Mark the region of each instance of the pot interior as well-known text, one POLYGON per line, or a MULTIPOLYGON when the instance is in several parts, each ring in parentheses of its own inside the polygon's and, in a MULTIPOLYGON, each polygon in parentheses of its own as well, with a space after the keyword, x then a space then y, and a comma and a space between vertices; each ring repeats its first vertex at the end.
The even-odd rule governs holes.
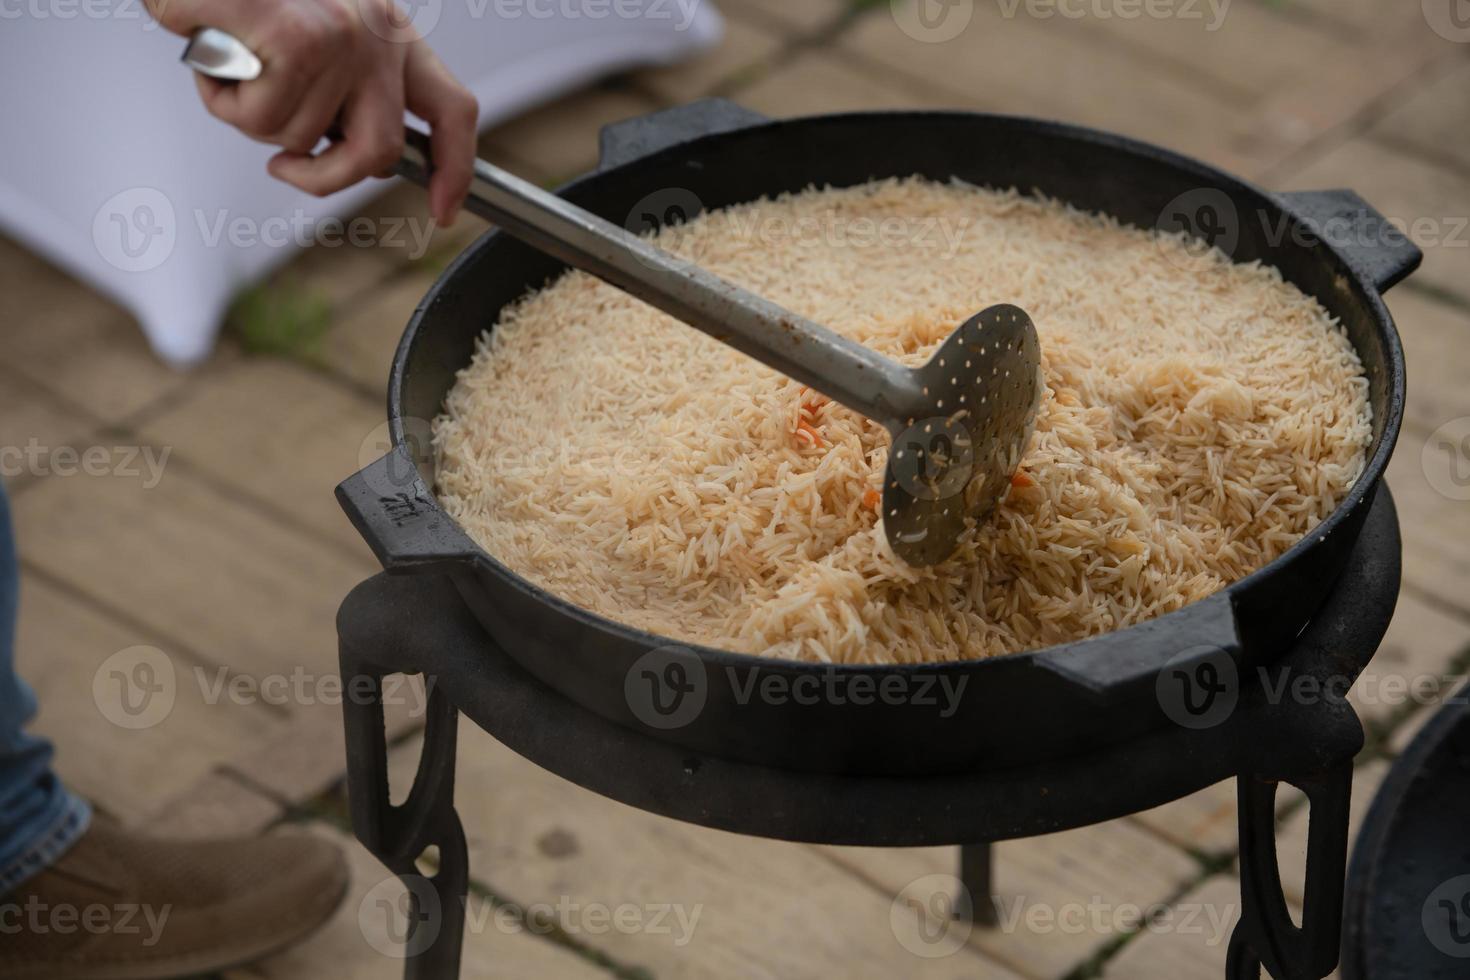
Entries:
MULTIPOLYGON (((1370 458, 1378 453, 1388 417, 1393 359, 1381 319, 1382 305, 1327 247, 1310 241, 1280 203, 1234 178, 1172 153, 1106 134, 1026 119, 950 113, 885 113, 822 117, 773 123, 701 139, 574 182, 561 192, 573 202, 621 224, 652 191, 675 188, 692 192, 708 210, 817 185, 850 186, 878 179, 914 175, 1038 193, 1145 228, 1156 227, 1167 210, 1206 194, 1229 202, 1238 232, 1231 254, 1237 262, 1260 261, 1274 267, 1341 321, 1368 374, 1374 433, 1370 458)), ((427 485, 434 486, 432 453, 423 434, 439 412, 457 371, 470 361, 478 335, 495 324, 500 309, 559 275, 566 266, 507 236, 491 233, 471 245, 446 272, 418 310, 399 350, 390 387, 390 414, 416 421, 403 429, 427 485)))

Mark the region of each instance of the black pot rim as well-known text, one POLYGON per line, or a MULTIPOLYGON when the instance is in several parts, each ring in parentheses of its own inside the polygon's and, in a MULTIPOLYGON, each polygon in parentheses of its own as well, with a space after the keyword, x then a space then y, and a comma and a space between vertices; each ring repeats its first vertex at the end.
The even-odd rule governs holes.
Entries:
MULTIPOLYGON (((1083 648, 1160 624, 1176 624, 1205 599, 1138 624, 1068 643, 977 659, 888 664, 815 663, 733 651, 677 640, 633 627, 583 608, 521 577, 473 541, 473 551, 462 557, 533 602, 551 608, 583 626, 650 649, 670 647, 690 651, 713 666, 746 669, 752 667, 796 673, 909 674, 959 669, 978 670, 999 661, 1033 660, 1046 653, 1083 648)), ((1273 575, 1331 535, 1367 503, 1385 471, 1402 427, 1405 372, 1401 340, 1377 284, 1361 273, 1331 244, 1319 240, 1314 247, 1353 287, 1353 299, 1385 326, 1389 373, 1384 427, 1357 480, 1327 518, 1280 556, 1219 591, 1233 602, 1237 594, 1264 586, 1273 575)), ((1126 136, 1079 125, 1010 114, 956 111, 895 110, 827 114, 769 121, 736 130, 739 135, 755 133, 774 134, 795 127, 863 122, 878 124, 894 120, 956 120, 1045 131, 1054 136, 1155 158, 1200 178, 1201 186, 1225 188, 1276 209, 1300 226, 1303 219, 1281 200, 1253 183, 1186 155, 1126 136)), ((458 274, 505 233, 492 228, 461 251, 440 275, 415 310, 395 351, 388 386, 388 415, 392 445, 412 458, 403 424, 402 402, 410 353, 438 295, 450 287, 458 274)), ((728 132, 715 132, 656 151, 638 162, 652 162, 732 135, 728 132)), ((596 180, 631 166, 627 163, 581 176, 558 188, 557 193, 570 196, 596 180)), ((433 474, 419 473, 443 519, 460 528, 434 497, 433 474)))

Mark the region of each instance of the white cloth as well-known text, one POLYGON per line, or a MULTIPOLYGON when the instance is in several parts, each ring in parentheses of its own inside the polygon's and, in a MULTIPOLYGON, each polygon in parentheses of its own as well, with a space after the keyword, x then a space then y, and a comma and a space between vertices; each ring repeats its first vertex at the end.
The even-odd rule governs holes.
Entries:
MULTIPOLYGON (((273 149, 257 144, 209 116, 198 100, 191 72, 178 62, 185 41, 154 26, 139 0, 0 0, 0 117, 5 135, 0 156, 0 222, 9 232, 133 311, 160 357, 179 365, 194 363, 208 354, 231 295, 295 252, 299 242, 342 240, 341 226, 327 219, 347 215, 381 187, 376 180, 320 200, 269 178, 264 167, 273 149)), ((439 55, 480 101, 482 128, 615 70, 677 60, 718 42, 723 22, 705 0, 416 0, 413 21, 439 55)), ((395 234, 386 224, 369 235, 395 234)))

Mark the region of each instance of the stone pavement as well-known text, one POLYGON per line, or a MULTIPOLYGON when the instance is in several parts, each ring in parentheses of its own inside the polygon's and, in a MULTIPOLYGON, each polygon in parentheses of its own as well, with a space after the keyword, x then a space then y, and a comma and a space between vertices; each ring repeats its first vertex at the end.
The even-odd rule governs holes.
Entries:
MULTIPOLYGON (((0 240, 8 354, 0 368, 0 447, 39 447, 8 468, 25 571, 19 662, 43 700, 38 728, 58 741, 63 774, 100 807, 127 821, 185 833, 256 832, 291 823, 342 841, 353 854, 354 893, 334 923, 311 943, 239 972, 240 977, 397 976, 372 904, 394 888, 345 830, 332 616, 343 594, 376 566, 332 502, 331 486, 383 449, 382 387, 390 354, 408 315, 446 260, 481 227, 467 218, 418 256, 399 248, 315 250, 290 263, 269 287, 287 310, 307 296, 331 312, 324 339, 277 356, 253 355, 249 324, 197 373, 178 375, 152 361, 127 315, 12 243, 0 240), (143 664, 174 678, 168 703, 123 706, 109 688, 143 664), (74 472, 62 447, 102 447, 111 462, 93 475, 74 472)), ((1387 681, 1462 674, 1470 648, 1470 508, 1458 492, 1463 446, 1435 430, 1470 415, 1470 231, 1470 34, 1417 0, 1247 0, 1153 4, 1171 17, 1119 17, 1143 5, 989 0, 932 7, 925 21, 881 2, 725 0, 731 28, 724 46, 695 63, 613 79, 484 135, 482 150, 526 176, 556 183, 593 163, 598 125, 712 93, 776 116, 866 107, 959 107, 1051 116, 1118 130, 1192 153, 1278 189, 1353 186, 1388 215, 1410 222, 1427 255, 1422 272, 1390 295, 1410 361, 1409 419, 1391 470, 1406 546, 1403 597, 1368 686, 1355 694, 1373 735, 1359 767, 1357 815, 1430 706, 1389 696, 1387 681)), ((915 956, 889 926, 894 898, 917 878, 953 871, 951 849, 896 851, 812 847, 745 839, 638 813, 552 778, 468 727, 463 733, 458 796, 474 856, 475 896, 466 977, 890 977, 1176 980, 1221 977, 1228 925, 1237 908, 1233 791, 1228 784, 1130 820, 998 847, 1002 929, 973 931, 948 957, 915 956), (699 919, 619 931, 592 916, 624 904, 667 907, 699 919), (578 908, 548 932, 515 908, 560 901, 578 908), (1129 918, 1129 905, 1154 910, 1147 923, 1129 918)), ((388 719, 398 766, 409 772, 417 752, 418 698, 406 690, 388 719)), ((1301 854, 1307 816, 1294 799, 1282 797, 1282 855, 1301 854)), ((368 213, 425 218, 417 192, 392 189, 368 213)), ((1300 869, 1286 872, 1288 894, 1300 900, 1300 869)))

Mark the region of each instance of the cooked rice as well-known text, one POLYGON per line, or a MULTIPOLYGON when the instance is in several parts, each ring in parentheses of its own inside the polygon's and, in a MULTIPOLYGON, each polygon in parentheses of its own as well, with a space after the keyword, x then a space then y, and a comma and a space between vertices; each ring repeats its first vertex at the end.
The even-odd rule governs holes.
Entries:
POLYGON ((1268 267, 1233 264, 1219 253, 1038 198, 915 179, 806 192, 707 214, 660 235, 661 245, 890 356, 917 364, 966 317, 995 301, 1019 304, 1038 324, 1047 389, 1020 486, 937 567, 912 568, 890 554, 868 490, 879 488, 889 440, 880 427, 583 273, 573 272, 506 310, 454 387, 435 429, 441 498, 474 540, 513 571, 588 610, 667 637, 769 656, 839 662, 929 662, 989 656, 1065 642, 1138 623, 1207 596, 1280 555, 1332 511, 1361 471, 1371 436, 1367 384, 1356 352, 1326 311, 1268 267))

